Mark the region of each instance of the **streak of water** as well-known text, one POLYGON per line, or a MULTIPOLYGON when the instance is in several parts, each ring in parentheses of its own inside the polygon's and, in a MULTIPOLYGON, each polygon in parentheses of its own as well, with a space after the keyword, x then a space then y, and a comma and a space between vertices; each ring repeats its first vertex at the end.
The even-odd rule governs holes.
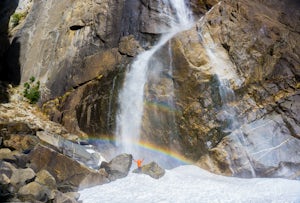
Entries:
POLYGON ((184 0, 170 0, 171 5, 175 12, 175 16, 171 16, 170 20, 171 19, 177 19, 176 23, 170 22, 171 29, 167 33, 163 35, 159 41, 153 48, 138 55, 136 59, 130 67, 127 72, 125 77, 125 81, 122 89, 119 95, 119 111, 117 117, 117 125, 116 130, 117 140, 117 144, 121 151, 134 154, 138 154, 138 150, 135 145, 139 141, 140 137, 140 132, 144 107, 144 87, 147 80, 147 74, 149 67, 149 63, 153 55, 163 46, 175 35, 179 32, 185 30, 190 27, 192 21, 191 18, 191 14, 186 5, 184 0))

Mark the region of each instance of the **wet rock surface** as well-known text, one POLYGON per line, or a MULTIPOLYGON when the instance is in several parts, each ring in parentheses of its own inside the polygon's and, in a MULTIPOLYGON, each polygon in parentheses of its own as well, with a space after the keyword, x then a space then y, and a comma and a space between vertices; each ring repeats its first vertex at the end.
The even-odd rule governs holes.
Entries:
POLYGON ((214 5, 210 11, 189 30, 181 33, 176 36, 155 54, 148 81, 145 87, 145 99, 146 103, 143 117, 142 138, 161 146, 172 146, 180 151, 187 157, 197 161, 198 165, 215 173, 245 177, 282 177, 299 179, 298 157, 299 151, 299 109, 298 105, 299 89, 299 43, 300 37, 298 31, 299 24, 295 20, 295 16, 299 16, 299 4, 295 3, 288 5, 279 1, 265 2, 256 1, 248 2, 242 0, 237 2, 231 1, 223 1, 214 5), (171 62, 173 66, 172 76, 168 71, 171 62), (283 20, 283 15, 287 18, 291 18, 290 24, 283 20), (152 69, 157 69, 157 76, 151 73, 152 69), (287 166, 285 173, 282 166, 287 166), (171 94, 174 99, 170 102, 171 94), (159 83, 156 77, 160 77, 159 83))
POLYGON ((182 152, 195 159, 200 157, 199 165, 216 173, 246 177, 282 177, 299 179, 298 171, 299 135, 298 103, 299 91, 299 48, 295 43, 299 41, 300 37, 297 31, 299 24, 295 22, 295 17, 300 15, 295 6, 299 8, 299 4, 283 5, 280 1, 275 1, 271 4, 255 1, 249 2, 241 1, 237 2, 225 1, 218 4, 197 23, 196 28, 179 35, 173 43, 176 68, 174 75, 176 84, 177 104, 181 113, 177 118, 177 122, 181 123, 181 142, 185 146, 182 152), (216 73, 213 68, 215 64, 211 62, 212 56, 216 56, 215 61, 221 58, 223 62, 219 66, 224 69, 230 62, 241 82, 228 75, 228 79, 235 96, 225 106, 220 90, 220 84, 216 79, 216 73), (283 12, 286 17, 291 18, 291 23, 283 23, 282 18, 283 12), (282 169, 283 165, 287 167, 285 173, 282 169))

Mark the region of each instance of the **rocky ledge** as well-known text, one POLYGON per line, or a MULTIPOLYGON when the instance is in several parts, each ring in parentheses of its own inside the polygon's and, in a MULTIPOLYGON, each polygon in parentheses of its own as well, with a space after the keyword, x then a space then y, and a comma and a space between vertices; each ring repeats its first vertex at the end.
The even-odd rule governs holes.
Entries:
POLYGON ((125 154, 117 156, 108 163, 103 161, 105 159, 96 153, 89 154, 81 145, 77 144, 78 137, 67 132, 63 127, 56 123, 50 121, 41 113, 37 107, 28 104, 18 97, 13 96, 11 103, 0 104, 0 109, 1 113, 0 120, 0 201, 11 202, 34 202, 38 201, 43 202, 78 202, 79 196, 78 190, 89 187, 106 183, 127 176, 132 163, 132 156, 125 154), (86 161, 96 160, 97 164, 86 161))

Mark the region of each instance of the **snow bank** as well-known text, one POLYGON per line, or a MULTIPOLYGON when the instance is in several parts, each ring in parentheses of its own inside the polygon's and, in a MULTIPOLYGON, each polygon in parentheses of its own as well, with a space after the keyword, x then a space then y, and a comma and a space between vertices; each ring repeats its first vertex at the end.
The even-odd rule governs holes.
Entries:
POLYGON ((208 172, 195 166, 188 166, 181 166, 171 170, 167 170, 165 176, 158 180, 152 178, 146 175, 130 173, 127 177, 104 185, 98 186, 80 191, 80 198, 84 203, 97 202, 123 203, 158 202, 170 203, 177 202, 202 203, 241 202, 245 203, 249 202, 254 203, 270 202, 277 203, 300 203, 300 181, 274 178, 246 179, 219 176, 208 172))

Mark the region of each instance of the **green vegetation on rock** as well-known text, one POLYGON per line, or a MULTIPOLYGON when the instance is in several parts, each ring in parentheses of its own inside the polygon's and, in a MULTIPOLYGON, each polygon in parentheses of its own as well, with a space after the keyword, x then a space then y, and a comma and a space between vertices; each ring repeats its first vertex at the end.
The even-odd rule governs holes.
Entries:
POLYGON ((25 88, 23 92, 24 97, 28 99, 31 104, 33 104, 37 103, 40 97, 40 92, 39 87, 40 89, 40 83, 39 81, 35 82, 35 78, 33 77, 31 77, 29 81, 29 82, 24 83, 24 88, 25 88))
POLYGON ((15 26, 19 25, 20 22, 22 18, 24 18, 26 15, 26 13, 14 13, 11 17, 12 28, 13 27, 17 27, 15 26))

